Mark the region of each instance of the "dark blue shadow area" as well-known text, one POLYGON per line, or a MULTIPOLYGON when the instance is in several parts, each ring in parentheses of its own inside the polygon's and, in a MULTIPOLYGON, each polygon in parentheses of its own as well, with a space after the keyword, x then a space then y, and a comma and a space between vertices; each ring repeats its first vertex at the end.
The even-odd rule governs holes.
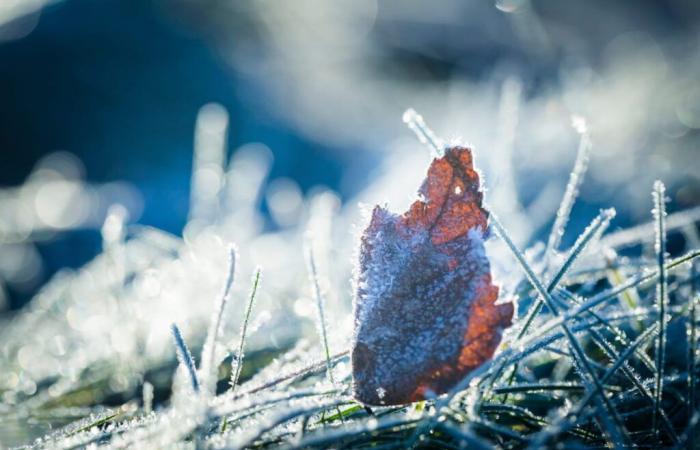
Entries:
MULTIPOLYGON (((337 189, 345 161, 337 160, 338 155, 305 140, 271 119, 265 112, 266 94, 257 86, 240 78, 219 59, 208 43, 193 32, 168 21, 153 0, 69 0, 45 9, 35 30, 25 38, 0 45, 0 185, 15 185, 22 182, 38 159, 55 150, 66 150, 77 155, 85 163, 87 180, 97 182, 124 180, 133 183, 144 196, 144 212, 139 222, 179 234, 185 222, 188 206, 194 123, 198 109, 207 102, 215 101, 227 108, 231 118, 230 149, 251 141, 260 141, 271 147, 276 158, 271 177, 286 176, 296 179, 304 190, 320 183, 337 189)), ((45 259, 47 277, 62 266, 80 266, 97 253, 100 247, 96 231, 76 232, 42 245, 40 250, 45 259)), ((29 298, 30 293, 11 293, 11 307, 19 307, 29 298)))

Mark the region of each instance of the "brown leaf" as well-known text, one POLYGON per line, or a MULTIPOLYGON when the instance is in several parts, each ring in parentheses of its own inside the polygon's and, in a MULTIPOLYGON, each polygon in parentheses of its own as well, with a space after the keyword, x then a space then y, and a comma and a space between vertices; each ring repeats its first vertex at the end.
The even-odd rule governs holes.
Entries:
POLYGON ((483 239, 487 229, 488 212, 483 208, 478 174, 473 167, 471 150, 463 146, 446 149, 444 156, 433 160, 417 199, 405 214, 398 216, 378 206, 374 209, 370 223, 362 236, 354 306, 355 319, 352 359, 354 397, 360 402, 373 405, 388 405, 408 403, 446 392, 467 374, 491 358, 500 341, 503 329, 509 326, 513 313, 513 303, 495 304, 499 289, 492 284, 489 262, 485 253, 483 239))

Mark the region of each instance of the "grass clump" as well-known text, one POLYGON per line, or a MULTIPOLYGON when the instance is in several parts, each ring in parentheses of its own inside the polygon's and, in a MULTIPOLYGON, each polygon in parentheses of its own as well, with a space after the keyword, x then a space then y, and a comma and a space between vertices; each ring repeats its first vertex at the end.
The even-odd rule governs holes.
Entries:
MULTIPOLYGON (((288 310, 274 310, 275 304, 259 290, 261 269, 253 270, 253 283, 241 318, 226 313, 228 304, 239 298, 234 281, 237 254, 231 247, 222 289, 213 308, 204 307, 201 316, 210 316, 201 352, 199 372, 178 326, 172 325, 173 346, 162 351, 171 357, 146 359, 134 356, 150 342, 144 337, 125 349, 125 359, 89 354, 90 343, 73 337, 74 352, 84 348, 90 365, 72 359, 66 364, 80 368, 72 377, 56 377, 35 367, 33 377, 42 384, 27 388, 27 378, 1 387, 0 423, 40 422, 56 425, 56 430, 40 429, 30 448, 75 448, 86 446, 117 448, 373 448, 542 448, 555 445, 574 448, 627 448, 694 447, 700 414, 697 404, 697 354, 696 305, 699 296, 698 249, 685 248, 685 253, 673 258, 667 254, 668 223, 677 232, 693 222, 680 223, 677 215, 666 218, 664 184, 655 183, 653 227, 604 235, 616 213, 611 209, 602 211, 565 251, 560 252, 561 240, 586 169, 591 142, 584 132, 577 161, 543 253, 522 252, 493 211, 491 226, 510 252, 509 258, 525 277, 503 290, 517 294, 522 310, 495 356, 459 382, 448 394, 412 406, 367 408, 351 398, 348 350, 332 354, 330 349, 347 349, 346 327, 328 317, 329 303, 320 286, 316 255, 307 244, 306 260, 312 298, 294 298, 294 308, 316 310, 318 338, 309 340, 299 337, 282 342, 255 339, 260 326, 270 335, 291 322, 288 310), (638 230, 653 231, 656 247, 652 258, 644 254, 621 256, 615 250, 650 239, 638 230), (681 331, 684 351, 674 351, 667 343, 681 331), (183 376, 173 380, 173 354, 177 355, 183 376), (275 326, 262 326, 266 312, 275 326), (625 301, 625 294, 634 292, 635 304, 625 301), (240 322, 237 338, 232 330, 235 321, 240 322)), ((56 311, 73 314, 60 309, 61 292, 45 292, 33 312, 13 325, 12 332, 24 332, 56 311)), ((164 261, 185 260, 179 243, 159 236, 158 251, 149 248, 153 266, 164 268, 164 261)), ((415 124, 424 141, 439 150, 441 144, 414 111, 406 119, 415 124)), ((113 243, 125 254, 156 243, 151 239, 113 243)), ((126 270, 123 279, 112 281, 107 288, 128 293, 135 274, 126 270)), ((7 365, 30 344, 7 345, 2 362, 7 365)), ((131 304, 128 318, 144 313, 131 304)), ((165 316, 170 310, 164 306, 158 313, 165 316)))

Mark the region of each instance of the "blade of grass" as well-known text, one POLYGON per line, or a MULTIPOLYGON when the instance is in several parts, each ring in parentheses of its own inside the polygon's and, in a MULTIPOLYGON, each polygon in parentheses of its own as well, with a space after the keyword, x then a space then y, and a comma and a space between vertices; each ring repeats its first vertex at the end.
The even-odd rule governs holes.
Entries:
MULTIPOLYGON (((233 401, 245 396, 249 396, 253 394, 262 392, 286 382, 290 382, 325 371, 327 367, 325 359, 323 361, 319 361, 294 372, 282 375, 259 386, 247 390, 235 395, 231 395, 229 391, 228 400, 233 401)), ((346 350, 335 354, 331 358, 332 364, 336 363, 349 354, 349 350, 346 350)))
POLYGON ((319 333, 323 344, 327 369, 327 375, 331 384, 335 384, 332 371, 331 360, 331 355, 327 337, 327 331, 324 307, 315 261, 311 245, 307 245, 306 250, 307 264, 309 272, 310 280, 312 284, 314 296, 317 307, 319 333))
POLYGON ((592 147, 590 137, 584 125, 580 130, 580 139, 576 159, 566 187, 565 192, 556 215, 556 218, 548 238, 544 255, 546 267, 552 255, 558 248, 566 229, 572 208, 578 195, 579 189, 587 171, 590 151, 592 147))
POLYGON ((448 422, 444 422, 440 424, 440 429, 453 437, 459 442, 464 442, 470 449, 479 450, 488 450, 493 448, 486 444, 483 439, 477 436, 471 431, 469 426, 465 427, 459 427, 448 422))
POLYGON ((444 152, 445 145, 443 141, 435 135, 433 131, 427 126, 422 116, 413 109, 409 108, 404 113, 402 119, 405 124, 416 134, 420 142, 431 147, 433 156, 441 157, 444 152))
MULTIPOLYGON (((604 238, 602 243, 606 246, 613 248, 622 248, 644 242, 652 241, 650 237, 654 235, 654 231, 656 227, 655 220, 647 223, 610 234, 604 238)), ((681 228, 700 220, 700 205, 696 207, 675 213, 667 216, 666 225, 667 232, 681 228)))
POLYGON ((538 416, 528 409, 518 405, 498 404, 492 404, 488 403, 483 405, 483 413, 492 414, 499 412, 506 412, 510 415, 524 422, 530 422, 535 423, 541 426, 549 424, 546 418, 538 416))
MULTIPOLYGON (((453 409, 448 409, 445 415, 445 419, 451 419, 455 421, 469 424, 498 436, 503 436, 514 440, 520 443, 526 442, 526 438, 516 431, 500 425, 481 416, 465 417, 460 411, 453 409)), ((485 406, 489 413, 499 409, 507 412, 519 420, 525 423, 536 422, 547 422, 543 419, 536 416, 524 408, 511 405, 497 405, 487 404, 485 406)), ((440 422, 438 425, 446 422, 440 422)))
POLYGON ((521 444, 527 440, 517 432, 506 427, 501 426, 489 421, 480 418, 476 418, 470 422, 475 428, 479 428, 485 431, 502 436, 509 438, 521 444))
POLYGON ((76 434, 81 433, 106 424, 108 423, 120 415, 120 411, 115 413, 109 414, 74 431, 67 434, 67 436, 71 436, 76 434))
POLYGON ((259 400, 255 399, 247 402, 237 404, 225 403, 217 405, 217 407, 211 409, 210 414, 214 417, 227 417, 227 423, 234 423, 251 417, 264 411, 268 411, 274 407, 289 403, 294 400, 307 399, 314 397, 324 398, 338 392, 335 390, 322 390, 312 389, 310 390, 300 390, 284 392, 280 392, 278 396, 271 398, 264 396, 259 400))
POLYGON ((195 364, 192 356, 185 342, 179 329, 176 324, 172 324, 171 329, 175 342, 178 360, 181 365, 185 367, 189 374, 193 390, 196 393, 200 392, 199 391, 200 384, 197 376, 195 364))
POLYGON ((216 384, 218 377, 218 365, 216 359, 216 347, 221 334, 223 318, 231 288, 235 277, 236 249, 232 246, 228 249, 228 265, 227 276, 221 294, 217 300, 205 341, 202 349, 201 368, 202 381, 209 393, 213 395, 216 393, 216 384))
MULTIPOLYGON (((614 262, 613 258, 606 258, 607 262, 608 270, 606 270, 606 278, 611 286, 616 286, 622 283, 624 279, 622 271, 614 262)), ((634 289, 630 289, 620 296, 620 303, 626 306, 628 310, 632 310, 641 304, 639 293, 634 289)), ((639 322, 634 322, 632 325, 637 332, 641 331, 643 325, 639 322)))
POLYGON ((322 418, 324 419, 319 420, 319 424, 332 422, 332 421, 341 419, 342 418, 346 418, 351 415, 359 411, 364 411, 363 407, 358 404, 349 407, 343 410, 341 410, 337 413, 328 417, 322 418))
MULTIPOLYGON (((540 428, 550 426, 548 420, 533 413, 529 410, 520 406, 515 405, 497 404, 488 403, 484 405, 484 414, 504 415, 516 420, 517 420, 531 428, 540 428)), ((568 430, 571 434, 589 440, 596 437, 595 435, 583 430, 582 428, 573 428, 568 430)))
MULTIPOLYGON (((331 364, 331 357, 330 348, 328 343, 326 322, 323 298, 320 287, 313 250, 311 243, 307 241, 306 249, 307 263, 310 277, 317 306, 319 334, 321 335, 325 355, 327 374, 329 380, 332 385, 336 385, 333 375, 333 368, 331 364)), ((337 415, 343 423, 345 421, 338 407, 337 411, 337 415)))
MULTIPOLYGON (((697 264, 693 263, 691 267, 691 277, 693 280, 689 299, 688 314, 688 346, 687 365, 688 401, 687 405, 688 411, 688 417, 693 417, 697 408, 696 391, 696 379, 697 373, 696 362, 697 340, 696 319, 697 321, 696 308, 696 304, 698 297, 697 264)), ((696 432, 695 428, 689 428, 688 443, 688 448, 695 448, 696 432)))
POLYGON ((259 437, 275 428, 301 416, 313 414, 325 411, 332 408, 339 409, 339 407, 347 404, 348 400, 339 399, 335 399, 323 404, 319 399, 313 404, 306 407, 300 407, 283 411, 275 415, 271 415, 260 422, 260 424, 254 429, 240 437, 235 437, 241 440, 232 447, 239 448, 249 448, 259 437))
MULTIPOLYGON (((380 431, 411 425, 418 421, 418 419, 404 416, 397 417, 394 416, 377 419, 371 418, 359 423, 333 428, 326 430, 308 432, 302 440, 288 447, 288 450, 297 450, 313 448, 327 448, 334 447, 345 439, 357 439, 360 435, 369 434, 373 435, 380 431)), ((376 443, 372 443, 371 448, 380 448, 376 443)), ((345 445, 340 448, 348 448, 345 445)), ((400 444, 398 448, 403 447, 400 444)))
POLYGON ((261 268, 258 267, 255 272, 248 303, 245 312, 243 321, 241 325, 238 350, 234 360, 235 366, 232 370, 231 374, 230 385, 231 395, 234 392, 240 376, 244 358, 244 348, 248 325, 261 276, 261 268))
POLYGON ((666 257, 665 198, 665 187, 661 181, 656 181, 654 185, 653 197, 655 206, 653 211, 656 222, 656 233, 655 248, 659 275, 657 283, 656 296, 656 303, 659 311, 658 322, 659 333, 657 341, 656 358, 655 391, 654 411, 652 425, 655 435, 659 435, 658 423, 663 395, 663 382, 665 359, 666 335, 666 323, 667 287, 666 257))
MULTIPOLYGON (((229 383, 230 385, 230 395, 232 398, 241 374, 244 358, 244 348, 247 332, 247 328, 252 310, 253 305, 259 284, 261 275, 261 269, 259 266, 255 272, 249 298, 244 315, 240 330, 239 339, 239 344, 237 353, 233 355, 232 361, 231 376, 229 383)), ((224 417, 221 424, 220 430, 223 434, 228 425, 228 418, 224 417)))
POLYGON ((568 383, 519 383, 508 385, 495 387, 493 391, 498 394, 507 393, 523 393, 543 391, 568 391, 581 392, 585 390, 584 386, 580 384, 568 383))

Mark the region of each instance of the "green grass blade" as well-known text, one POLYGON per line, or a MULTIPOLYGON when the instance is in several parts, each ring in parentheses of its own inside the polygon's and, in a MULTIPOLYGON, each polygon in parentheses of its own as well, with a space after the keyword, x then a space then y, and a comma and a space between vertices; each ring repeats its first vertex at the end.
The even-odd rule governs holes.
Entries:
POLYGON ((244 358, 244 346, 247 333, 247 329, 253 306, 255 297, 258 289, 261 276, 261 269, 257 268, 254 276, 248 303, 245 312, 243 321, 241 325, 238 350, 234 358, 235 367, 232 368, 230 383, 232 393, 234 392, 240 376, 244 358))
POLYGON ((331 363, 331 357, 330 348, 328 343, 326 322, 323 298, 319 283, 315 260, 310 243, 306 248, 307 263, 310 277, 316 302, 319 324, 318 322, 319 333, 322 339, 322 340, 327 368, 327 373, 329 380, 332 384, 335 384, 331 363))

